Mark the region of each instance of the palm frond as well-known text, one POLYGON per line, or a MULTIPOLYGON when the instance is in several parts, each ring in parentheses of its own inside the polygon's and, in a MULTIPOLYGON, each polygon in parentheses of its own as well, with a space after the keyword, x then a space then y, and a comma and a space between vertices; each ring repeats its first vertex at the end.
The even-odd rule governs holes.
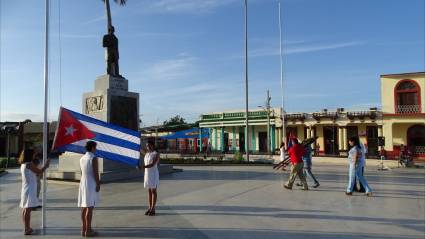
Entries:
POLYGON ((113 1, 122 6, 126 4, 127 0, 115 0, 113 1))
MULTIPOLYGON (((126 4, 127 0, 114 0, 114 2, 122 6, 126 4)), ((106 0, 102 0, 103 2, 106 0)))

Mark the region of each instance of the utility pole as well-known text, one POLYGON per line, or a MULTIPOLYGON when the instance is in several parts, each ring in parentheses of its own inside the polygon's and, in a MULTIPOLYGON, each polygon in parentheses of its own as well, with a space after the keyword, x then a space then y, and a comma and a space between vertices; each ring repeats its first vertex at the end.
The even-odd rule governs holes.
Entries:
MULTIPOLYGON (((282 113, 281 111, 282 117, 282 142, 286 144, 286 134, 285 119, 285 115, 284 96, 284 82, 283 55, 282 36, 282 23, 281 4, 279 0, 278 4, 279 16, 279 41, 280 61, 280 73, 281 93, 281 101, 282 113)), ((285 151, 283 151, 283 156, 285 159, 285 151)))
POLYGON ((267 90, 266 108, 267 116, 267 148, 269 155, 271 152, 271 143, 270 126, 270 104, 271 98, 269 94, 269 90, 267 90))
POLYGON ((245 139, 246 137, 245 143, 246 147, 246 159, 249 163, 249 134, 248 109, 248 25, 247 27, 248 22, 248 18, 247 16, 248 12, 247 0, 244 1, 245 11, 244 19, 245 31, 245 104, 246 107, 245 112, 245 123, 246 131, 245 129, 246 134, 245 139))

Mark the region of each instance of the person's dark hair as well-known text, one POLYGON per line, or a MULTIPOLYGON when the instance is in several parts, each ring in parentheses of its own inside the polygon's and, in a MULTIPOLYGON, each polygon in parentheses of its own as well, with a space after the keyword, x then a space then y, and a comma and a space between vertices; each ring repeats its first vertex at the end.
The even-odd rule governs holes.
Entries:
POLYGON ((22 164, 27 163, 33 161, 34 157, 34 155, 35 151, 32 149, 24 149, 21 153, 19 159, 19 163, 22 164))
POLYGON ((39 152, 35 153, 33 162, 34 162, 35 165, 39 165, 41 162, 43 158, 43 154, 39 152))
POLYGON ((292 142, 295 144, 299 144, 299 143, 298 139, 294 137, 295 138, 291 138, 292 142))
POLYGON ((89 141, 87 142, 85 147, 87 152, 91 152, 95 147, 96 149, 97 143, 93 141, 89 141))
POLYGON ((285 146, 285 143, 283 141, 280 145, 280 149, 281 148, 285 146))
POLYGON ((156 151, 156 147, 154 142, 150 140, 146 143, 151 146, 153 151, 156 151))
POLYGON ((359 137, 353 136, 354 137, 350 137, 349 140, 350 141, 354 143, 354 147, 355 145, 360 151, 361 149, 361 147, 359 137))

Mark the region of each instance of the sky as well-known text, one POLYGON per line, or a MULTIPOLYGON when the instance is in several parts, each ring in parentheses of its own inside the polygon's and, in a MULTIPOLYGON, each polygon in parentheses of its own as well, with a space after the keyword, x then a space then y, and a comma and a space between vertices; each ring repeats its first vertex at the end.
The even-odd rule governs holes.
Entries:
MULTIPOLYGON (((111 3, 112 19, 119 41, 121 74, 129 80, 130 91, 140 92, 140 110, 142 126, 154 125, 178 114, 190 122, 196 121, 202 113, 245 108, 244 70, 244 15, 243 0, 128 0, 126 7, 111 3)), ((282 9, 284 66, 284 89, 285 111, 290 112, 310 112, 341 107, 356 110, 380 106, 380 88, 379 75, 384 74, 425 71, 425 0, 281 0, 282 9)), ((60 105, 75 111, 82 112, 82 93, 94 90, 94 79, 105 73, 104 50, 100 42, 107 29, 103 3, 99 0, 52 0, 50 9, 49 82, 49 120, 56 120, 60 105)), ((0 0, 0 121, 42 120, 43 110, 44 0, 0 0)), ((265 104, 266 90, 270 90, 272 106, 280 107, 282 94, 280 80, 278 11, 277 0, 248 0, 249 106, 253 109, 265 104)))

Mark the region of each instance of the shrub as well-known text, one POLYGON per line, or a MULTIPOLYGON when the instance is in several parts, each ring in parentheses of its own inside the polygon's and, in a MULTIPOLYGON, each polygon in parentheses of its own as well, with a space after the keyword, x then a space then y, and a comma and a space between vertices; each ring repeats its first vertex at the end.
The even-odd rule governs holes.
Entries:
POLYGON ((234 160, 240 162, 244 160, 243 156, 240 152, 236 152, 235 154, 234 152, 234 160))
MULTIPOLYGON (((10 158, 8 166, 9 168, 14 167, 18 167, 19 165, 17 161, 17 158, 10 158)), ((5 168, 7 163, 7 158, 0 158, 0 168, 5 168)))

